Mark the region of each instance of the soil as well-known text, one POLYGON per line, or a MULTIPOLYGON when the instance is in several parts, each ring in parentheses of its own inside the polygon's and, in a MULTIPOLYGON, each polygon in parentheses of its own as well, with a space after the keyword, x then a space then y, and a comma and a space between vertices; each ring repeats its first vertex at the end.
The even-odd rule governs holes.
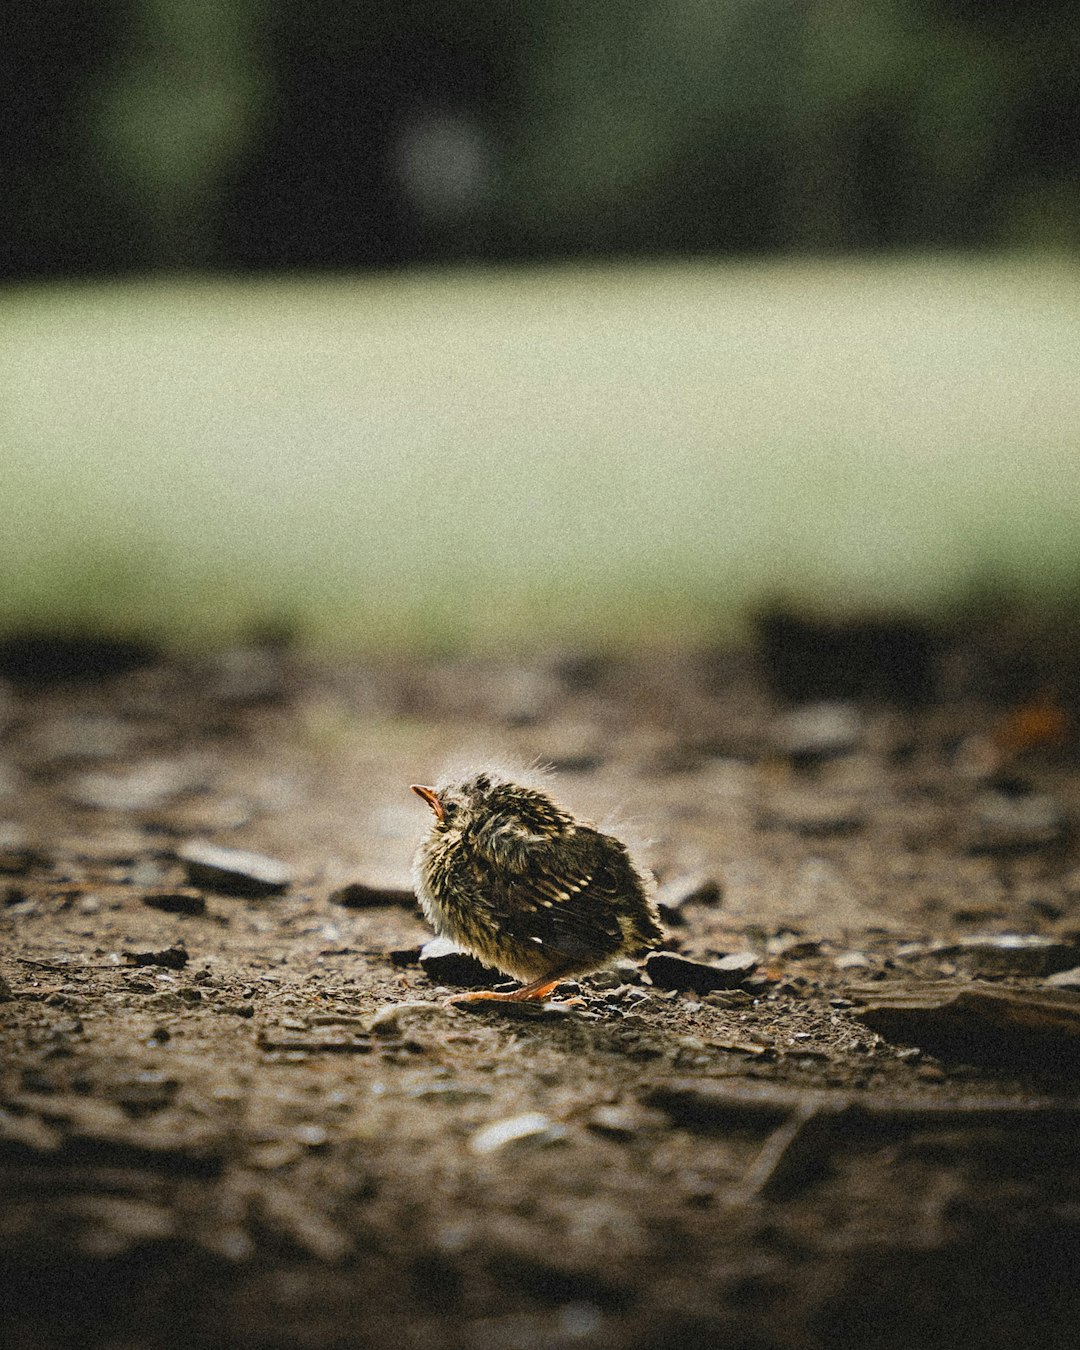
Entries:
POLYGON ((1020 688, 974 646, 950 639, 919 662, 919 689, 843 686, 844 701, 792 703, 753 655, 718 652, 587 658, 306 661, 268 645, 192 664, 138 655, 91 679, 14 664, 0 690, 0 1337, 11 1348, 207 1346, 488 1350, 808 1350, 828 1346, 1074 1346, 1080 1336, 1077 1003, 1067 970, 1080 965, 1080 864, 1071 824, 1080 814, 1080 770, 1068 707, 1046 693, 1030 661, 1020 688), (627 962, 561 990, 562 1007, 454 1003, 418 962, 429 933, 410 897, 410 857, 431 816, 407 786, 437 778, 447 761, 531 763, 552 764, 551 790, 576 811, 620 833, 659 876, 670 949, 710 968, 685 977, 627 962), (194 840, 260 853, 231 877, 199 868, 194 840))

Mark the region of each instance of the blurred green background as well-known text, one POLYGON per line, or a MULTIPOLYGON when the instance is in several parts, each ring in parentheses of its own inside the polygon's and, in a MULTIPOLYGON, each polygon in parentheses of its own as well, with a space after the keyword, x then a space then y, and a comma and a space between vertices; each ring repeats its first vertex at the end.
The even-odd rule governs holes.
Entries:
POLYGON ((272 626, 346 646, 698 641, 734 631, 747 613, 777 600, 823 610, 941 612, 976 586, 996 585, 1035 606, 1077 593, 1080 514, 1080 11, 1071 0, 1030 7, 1000 0, 718 0, 714 3, 402 0, 396 4, 230 0, 51 1, 10 15, 0 66, 0 629, 79 627, 197 644, 272 626))

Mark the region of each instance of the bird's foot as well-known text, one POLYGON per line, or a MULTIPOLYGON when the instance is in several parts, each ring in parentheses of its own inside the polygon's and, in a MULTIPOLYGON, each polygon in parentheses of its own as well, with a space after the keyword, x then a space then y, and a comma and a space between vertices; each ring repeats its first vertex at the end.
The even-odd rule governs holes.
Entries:
MULTIPOLYGON (((537 1002, 544 1001, 560 982, 560 978, 553 979, 540 979, 508 992, 500 992, 488 990, 474 991, 453 996, 448 1000, 449 1004, 478 1001, 521 1002, 537 1002)), ((571 1000, 569 1004, 562 1006, 575 1006, 575 1001, 571 1000)))

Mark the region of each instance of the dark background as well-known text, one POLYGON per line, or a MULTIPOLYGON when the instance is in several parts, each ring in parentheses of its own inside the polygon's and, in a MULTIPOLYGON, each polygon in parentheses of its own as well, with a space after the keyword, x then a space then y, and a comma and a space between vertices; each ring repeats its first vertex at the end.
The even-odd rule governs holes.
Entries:
POLYGON ((0 61, 0 277, 20 280, 166 270, 363 269, 467 259, 513 260, 589 256, 837 252, 915 247, 1075 247, 1080 240, 1080 11, 1074 0, 736 0, 708 5, 632 0, 590 7, 577 0, 403 0, 384 6, 335 0, 94 0, 35 0, 9 9, 0 61))

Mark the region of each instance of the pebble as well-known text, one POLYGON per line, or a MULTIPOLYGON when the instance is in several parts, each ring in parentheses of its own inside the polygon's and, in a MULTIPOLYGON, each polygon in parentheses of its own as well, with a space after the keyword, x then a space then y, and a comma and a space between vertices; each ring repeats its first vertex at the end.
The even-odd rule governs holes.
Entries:
POLYGON ((1045 987, 1080 991, 1080 966, 1076 966, 1069 969, 1059 971, 1047 977, 1044 982, 1045 987))
POLYGON ((146 850, 146 838, 139 830, 109 829, 89 835, 66 836, 57 841, 56 850, 58 856, 93 863, 131 864, 146 850))
POLYGON ((358 880, 347 884, 330 893, 328 902, 347 908, 359 909, 384 906, 395 906, 412 910, 416 905, 416 898, 411 885, 358 880))
POLYGON ((56 764, 66 760, 100 761, 119 758, 130 753, 143 737, 143 731, 137 724, 104 714, 77 714, 46 720, 34 726, 28 743, 35 762, 46 764, 56 764))
POLYGON ((982 936, 973 935, 947 947, 938 949, 936 954, 953 957, 974 976, 1043 976, 1066 970, 1076 965, 1080 952, 1079 946, 1042 935, 1006 934, 982 936))
POLYGON ((718 907, 722 902, 723 892, 719 881, 707 875, 698 874, 673 878, 658 888, 656 895, 656 902, 664 921, 678 925, 685 922, 679 911, 688 904, 701 904, 718 907))
POLYGON ((966 842, 967 852, 975 854, 1005 854, 1032 851, 1053 845, 1061 839, 1065 825, 1065 814, 1058 798, 1042 793, 1015 794, 998 791, 981 793, 973 803, 966 842))
POLYGON ((526 1142, 547 1145, 562 1141, 565 1137, 565 1128, 555 1124, 544 1113, 530 1112, 492 1123, 477 1131, 469 1141, 470 1150, 477 1155, 491 1154, 511 1145, 516 1145, 526 1142))
POLYGON ((103 811, 124 812, 146 810, 160 805, 198 785, 203 777, 202 769, 194 763, 170 760, 152 760, 120 773, 93 771, 73 775, 67 782, 64 795, 75 805, 103 811))
POLYGON ((168 876, 168 867, 162 862, 154 858, 139 858, 133 864, 127 876, 127 881, 131 886, 150 888, 162 885, 168 876))
POLYGON ((785 959, 799 959, 816 956, 822 952, 823 942, 819 939, 806 938, 798 934, 782 933, 769 939, 767 945, 768 954, 785 959))
POLYGON ((128 963, 135 966, 158 966, 170 969, 184 969, 189 959, 189 954, 183 947, 178 945, 156 951, 136 952, 127 951, 123 954, 128 963))
POLYGON ((14 821, 0 821, 0 873, 11 875, 21 875, 30 870, 36 860, 35 852, 30 845, 24 830, 14 821))
POLYGON ((189 882, 196 887, 202 886, 223 894, 254 898, 282 894, 292 882, 292 873, 284 863, 266 855, 214 844, 208 841, 192 840, 179 848, 176 855, 185 868, 189 882))
POLYGON ((468 1087, 451 1081, 439 1081, 418 1084, 409 1090, 408 1095, 409 1099, 441 1102, 448 1105, 456 1105, 478 1100, 484 1100, 490 1098, 492 1094, 489 1089, 468 1087))
POLYGON ((292 1164, 304 1156, 305 1150, 298 1141, 285 1139, 268 1141, 252 1147, 247 1156, 248 1165, 263 1171, 277 1170, 292 1164))
POLYGON ((649 1128, 663 1125, 665 1117, 660 1113, 641 1106, 625 1104, 599 1104, 590 1112, 586 1120, 587 1127, 594 1132, 617 1139, 631 1138, 649 1128))
POLYGON ((458 948, 453 942, 443 938, 435 938, 424 944, 420 951, 419 964, 432 982, 467 988, 488 988, 505 981, 506 977, 501 973, 486 966, 476 958, 458 948))
POLYGON ((735 953, 714 962, 702 962, 667 952, 654 952, 646 959, 645 970, 655 986, 662 989, 677 990, 681 989, 703 994, 716 990, 736 988, 757 968, 757 958, 751 953, 735 953))
POLYGON ((234 796, 208 796, 180 803, 165 810, 154 812, 152 823, 155 828, 176 837, 217 833, 241 828, 252 818, 253 810, 251 802, 245 798, 234 796))
POLYGON ((814 761, 847 753, 855 748, 862 731, 862 716, 852 704, 836 701, 824 701, 797 706, 779 718, 774 725, 772 739, 775 749, 795 760, 814 761))
POLYGON ((377 1010, 368 1023, 367 1028, 372 1034, 383 1037, 394 1037, 402 1035, 416 1020, 426 1020, 443 1011, 440 1004, 416 1000, 400 1003, 385 1005, 377 1010))
POLYGON ((846 794, 824 793, 818 790, 787 788, 774 793, 761 811, 761 825, 765 828, 786 828, 806 838, 855 833, 866 824, 866 814, 858 801, 846 794))
POLYGON ((145 906, 168 913, 177 913, 191 915, 203 915, 206 910, 206 901, 201 892, 193 888, 173 887, 143 892, 141 900, 145 906))
POLYGON ((742 989, 731 990, 715 991, 704 996, 704 1003, 712 1007, 723 1008, 748 1007, 753 1004, 753 995, 742 989))

